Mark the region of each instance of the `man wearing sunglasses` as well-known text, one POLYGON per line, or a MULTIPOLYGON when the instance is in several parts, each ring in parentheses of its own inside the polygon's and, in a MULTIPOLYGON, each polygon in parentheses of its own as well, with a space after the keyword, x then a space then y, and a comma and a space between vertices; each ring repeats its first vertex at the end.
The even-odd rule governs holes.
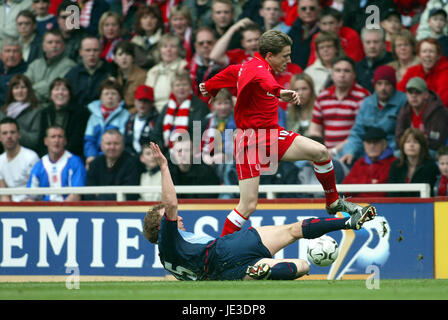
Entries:
POLYGON ((313 36, 319 31, 318 23, 318 19, 321 8, 318 0, 298 0, 298 11, 299 17, 297 18, 288 34, 293 40, 291 56, 291 61, 304 69, 306 68, 311 50, 311 44, 313 36))

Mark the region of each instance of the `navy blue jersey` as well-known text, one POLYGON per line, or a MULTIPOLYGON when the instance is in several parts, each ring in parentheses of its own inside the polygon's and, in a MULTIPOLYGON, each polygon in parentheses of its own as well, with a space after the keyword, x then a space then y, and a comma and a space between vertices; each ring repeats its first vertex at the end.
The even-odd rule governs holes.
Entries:
POLYGON ((177 224, 177 221, 170 221, 163 215, 161 222, 158 238, 159 256, 164 268, 172 274, 179 280, 205 280, 207 277, 206 268, 207 250, 209 249, 210 245, 214 243, 213 239, 206 243, 198 243, 190 242, 184 239, 179 232, 177 224))
POLYGON ((193 234, 180 231, 177 227, 177 221, 168 221, 164 215, 161 222, 158 241, 160 259, 165 269, 175 276, 179 280, 242 280, 248 265, 255 265, 261 258, 271 258, 269 250, 264 246, 258 233, 254 228, 244 230, 215 239, 205 236, 197 237, 193 234))

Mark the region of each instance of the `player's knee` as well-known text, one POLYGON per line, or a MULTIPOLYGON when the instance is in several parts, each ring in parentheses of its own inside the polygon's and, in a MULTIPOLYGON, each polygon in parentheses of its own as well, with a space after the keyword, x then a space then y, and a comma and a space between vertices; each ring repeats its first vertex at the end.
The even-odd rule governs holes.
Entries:
POLYGON ((315 156, 314 162, 323 162, 328 160, 329 158, 330 160, 330 155, 328 150, 324 145, 320 144, 319 143, 316 147, 315 156))

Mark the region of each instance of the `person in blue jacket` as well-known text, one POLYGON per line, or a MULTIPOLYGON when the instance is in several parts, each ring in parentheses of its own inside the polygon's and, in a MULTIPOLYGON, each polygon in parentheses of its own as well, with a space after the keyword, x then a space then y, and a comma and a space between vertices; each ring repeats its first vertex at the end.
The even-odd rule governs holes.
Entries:
POLYGON ((114 79, 110 78, 104 80, 99 87, 100 99, 92 102, 88 105, 88 108, 91 113, 87 125, 84 137, 84 155, 86 159, 86 167, 88 168, 90 163, 93 161, 96 156, 102 154, 101 147, 101 138, 103 133, 109 129, 116 128, 123 134, 124 134, 127 121, 130 114, 126 109, 122 94, 122 88, 114 79))
POLYGON ((381 128, 385 131, 387 135, 386 139, 389 145, 393 150, 397 149, 395 138, 395 131, 399 111, 407 103, 407 98, 405 94, 395 89, 396 85, 396 80, 395 69, 389 66, 384 65, 376 68, 373 79, 374 93, 370 96, 366 97, 362 102, 356 118, 355 123, 351 129, 348 139, 341 152, 340 161, 350 167, 359 158, 364 154, 363 142, 361 137, 365 134, 365 128, 373 126, 381 128))

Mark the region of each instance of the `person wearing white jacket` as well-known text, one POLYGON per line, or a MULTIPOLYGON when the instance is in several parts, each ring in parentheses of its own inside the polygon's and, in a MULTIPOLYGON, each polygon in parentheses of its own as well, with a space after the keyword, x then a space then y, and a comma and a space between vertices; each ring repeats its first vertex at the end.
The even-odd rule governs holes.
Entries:
MULTIPOLYGON (((448 14, 448 0, 429 0, 426 5, 426 7, 422 14, 420 18, 419 26, 417 30, 417 33, 416 38, 418 41, 426 38, 431 37, 431 29, 428 23, 429 14, 432 9, 437 9, 441 8, 444 9, 448 14)), ((445 27, 444 32, 445 35, 448 35, 448 23, 445 27)))

